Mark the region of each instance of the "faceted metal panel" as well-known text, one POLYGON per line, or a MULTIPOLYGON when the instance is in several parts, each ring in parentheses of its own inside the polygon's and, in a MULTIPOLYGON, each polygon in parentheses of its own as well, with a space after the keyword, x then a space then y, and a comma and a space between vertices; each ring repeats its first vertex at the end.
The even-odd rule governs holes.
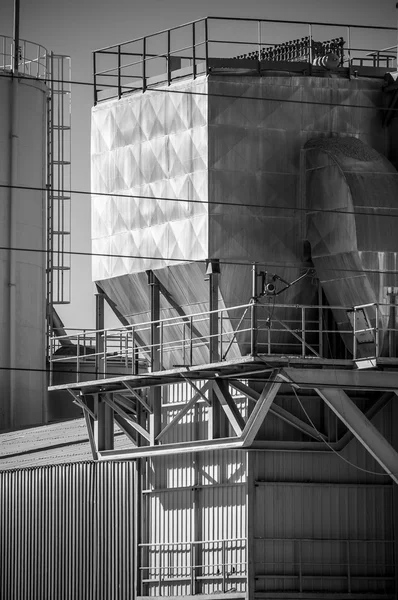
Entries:
POLYGON ((111 194, 107 196, 92 195, 92 224, 93 252, 123 256, 117 258, 93 257, 93 280, 99 280, 161 267, 171 263, 167 259, 195 260, 207 257, 207 80, 175 84, 168 90, 133 94, 120 100, 101 103, 92 110, 92 188, 94 192, 111 194), (140 260, 128 257, 147 256, 156 259, 140 260), (112 194, 126 194, 125 199, 112 194), (186 201, 173 202, 173 198, 186 201))

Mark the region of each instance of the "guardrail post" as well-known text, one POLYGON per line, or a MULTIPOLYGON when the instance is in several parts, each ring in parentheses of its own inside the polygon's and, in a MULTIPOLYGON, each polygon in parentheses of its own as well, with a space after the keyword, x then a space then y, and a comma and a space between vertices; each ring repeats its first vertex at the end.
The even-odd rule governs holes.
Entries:
POLYGON ((388 289, 387 294, 389 298, 390 303, 389 326, 389 357, 396 357, 396 293, 397 289, 393 287, 388 289))
POLYGON ((353 311, 354 315, 353 322, 353 359, 356 360, 357 356, 357 348, 356 329, 356 316, 357 314, 355 306, 353 311))
POLYGON ((195 28, 195 23, 193 23, 192 26, 192 51, 193 71, 193 77, 195 80, 196 76, 196 47, 195 28))
POLYGON ((101 292, 95 293, 96 299, 96 330, 95 337, 96 335, 95 345, 96 343, 95 352, 95 373, 97 380, 99 377, 101 372, 100 365, 104 350, 104 340, 103 336, 104 322, 104 296, 101 292))
POLYGON ((208 44, 208 20, 207 17, 204 21, 204 34, 205 40, 205 66, 206 74, 208 71, 208 61, 209 57, 208 44))
POLYGON ((301 319, 302 339, 302 357, 305 358, 306 352, 306 333, 305 312, 305 306, 301 306, 301 319))
POLYGON ((76 357, 76 382, 79 382, 80 380, 80 337, 78 333, 77 338, 76 357))
POLYGON ((118 98, 120 99, 122 94, 121 83, 121 47, 122 46, 118 45, 118 56, 117 75, 118 94, 118 98))
POLYGON ((375 357, 378 358, 380 354, 380 349, 379 328, 379 307, 377 303, 375 306, 375 316, 376 320, 375 325, 375 357))
POLYGON ((143 91, 146 91, 146 39, 144 36, 143 41, 142 60, 142 87, 143 91))
POLYGON ((93 70, 94 88, 93 86, 94 92, 94 107, 97 103, 97 82, 96 63, 96 52, 93 52, 93 70))
POLYGON ((257 353, 257 275, 256 266, 254 263, 252 266, 252 293, 251 316, 251 355, 256 357, 257 353))
POLYGON ((169 29, 167 32, 167 82, 169 86, 171 82, 171 74, 170 61, 171 41, 171 33, 169 29))

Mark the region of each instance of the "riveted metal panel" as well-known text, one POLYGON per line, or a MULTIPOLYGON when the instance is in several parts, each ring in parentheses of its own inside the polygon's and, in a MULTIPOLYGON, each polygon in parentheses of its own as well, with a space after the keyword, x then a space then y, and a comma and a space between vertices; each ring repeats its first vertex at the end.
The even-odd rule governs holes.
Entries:
POLYGON ((0 596, 5 599, 22 600, 60 600, 65 599, 92 600, 134 597, 134 509, 134 464, 127 463, 81 463, 35 469, 4 472, 0 474, 0 501, 2 508, 0 515, 0 596))

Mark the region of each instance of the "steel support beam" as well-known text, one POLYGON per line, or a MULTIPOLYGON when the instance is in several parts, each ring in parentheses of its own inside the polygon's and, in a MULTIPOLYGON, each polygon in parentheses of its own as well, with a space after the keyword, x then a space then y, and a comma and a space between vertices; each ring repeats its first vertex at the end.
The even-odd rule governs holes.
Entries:
POLYGON ((95 404, 95 411, 97 419, 94 423, 94 434, 96 447, 99 452, 106 450, 113 450, 114 446, 114 425, 113 416, 114 418, 113 410, 101 395, 100 393, 95 399, 94 406, 95 404))
POLYGON ((225 450, 242 448, 243 444, 242 439, 232 438, 225 438, 214 440, 198 440, 194 441, 153 446, 154 447, 145 447, 126 449, 103 451, 99 453, 99 458, 104 460, 124 460, 131 459, 179 454, 183 454, 195 452, 205 452, 215 450, 225 450))
POLYGON ((373 457, 392 478, 398 484, 398 454, 395 450, 378 430, 373 425, 359 409, 343 390, 339 389, 325 388, 320 388, 315 390, 328 406, 341 420, 373 457))
MULTIPOLYGON (((297 417, 288 411, 277 405, 273 404, 269 409, 270 414, 272 414, 306 435, 317 440, 323 439, 326 437, 322 434, 317 432, 314 428, 297 417)), ((250 400, 257 402, 260 397, 260 393, 247 386, 239 381, 234 381, 229 384, 242 393, 250 400)))
POLYGON ((134 420, 132 416, 128 415, 125 411, 112 400, 109 398, 105 398, 105 401, 113 410, 116 413, 123 419, 127 421, 135 431, 136 431, 147 440, 150 440, 150 433, 142 427, 134 420))
POLYGON ((192 398, 188 401, 186 405, 182 407, 180 411, 168 425, 166 425, 158 435, 156 439, 158 441, 162 439, 183 417, 196 403, 199 399, 203 397, 204 392, 209 388, 211 382, 206 382, 201 389, 196 392, 192 398))
POLYGON ((244 447, 248 447, 253 443, 260 428, 282 383, 282 381, 279 376, 279 370, 276 369, 271 373, 269 381, 265 386, 253 411, 250 416, 242 433, 242 438, 244 447))
POLYGON ((220 404, 237 436, 241 436, 243 430, 245 426, 245 422, 228 390, 228 383, 222 380, 216 380, 213 384, 213 389, 217 397, 220 404))
POLYGON ((328 387, 344 389, 369 390, 393 391, 398 390, 398 371, 388 371, 368 370, 370 371, 334 369, 298 368, 286 367, 281 371, 280 375, 284 380, 301 388, 313 389, 323 387, 328 387))

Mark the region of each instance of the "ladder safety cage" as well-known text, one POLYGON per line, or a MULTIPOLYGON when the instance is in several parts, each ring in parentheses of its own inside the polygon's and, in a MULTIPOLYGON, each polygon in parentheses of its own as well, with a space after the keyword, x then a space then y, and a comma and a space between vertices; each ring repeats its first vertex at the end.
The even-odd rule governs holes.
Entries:
POLYGON ((70 276, 71 264, 71 119, 71 66, 69 57, 50 53, 48 57, 48 83, 49 91, 48 104, 47 145, 47 300, 49 307, 58 304, 70 304, 71 290, 71 280, 70 276))

